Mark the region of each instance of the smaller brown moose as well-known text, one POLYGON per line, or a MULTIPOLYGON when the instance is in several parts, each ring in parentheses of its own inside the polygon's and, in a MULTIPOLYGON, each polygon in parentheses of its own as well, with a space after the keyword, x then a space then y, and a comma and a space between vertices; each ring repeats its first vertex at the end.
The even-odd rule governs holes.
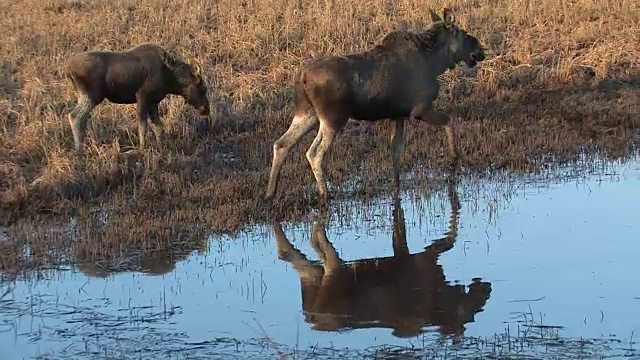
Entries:
POLYGON ((163 126, 159 116, 158 105, 168 94, 178 95, 184 98, 186 102, 198 110, 201 116, 206 117, 210 116, 210 110, 207 85, 200 71, 200 66, 188 63, 156 43, 143 43, 125 51, 90 51, 72 55, 67 64, 66 73, 77 92, 78 102, 75 108, 69 116, 69 121, 72 129, 76 151, 81 151, 86 133, 87 123, 94 108, 105 100, 118 104, 137 104, 139 141, 140 147, 144 149, 149 119, 151 119, 156 140, 160 142, 163 135, 163 126))

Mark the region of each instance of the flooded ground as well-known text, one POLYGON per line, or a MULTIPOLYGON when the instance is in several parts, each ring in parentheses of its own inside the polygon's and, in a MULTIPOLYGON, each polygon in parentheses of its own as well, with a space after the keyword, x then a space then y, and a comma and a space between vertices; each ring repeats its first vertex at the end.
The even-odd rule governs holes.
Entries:
POLYGON ((527 179, 462 178, 455 185, 423 193, 404 193, 399 200, 381 201, 353 221, 317 216, 308 224, 277 223, 248 230, 238 237, 209 237, 204 247, 172 255, 162 254, 131 256, 100 263, 83 263, 1 284, 0 298, 0 358, 148 358, 155 355, 170 358, 361 358, 367 355, 389 358, 395 355, 435 356, 443 358, 513 355, 529 358, 594 358, 626 356, 640 358, 637 341, 640 324, 640 288, 634 285, 639 273, 640 229, 638 225, 638 200, 640 196, 640 160, 610 164, 588 177, 555 177, 563 180, 544 182, 527 179))

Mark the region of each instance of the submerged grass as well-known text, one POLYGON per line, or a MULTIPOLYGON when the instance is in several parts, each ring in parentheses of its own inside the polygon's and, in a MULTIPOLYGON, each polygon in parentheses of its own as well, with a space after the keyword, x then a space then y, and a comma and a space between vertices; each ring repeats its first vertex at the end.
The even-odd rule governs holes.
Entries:
MULTIPOLYGON (((21 228, 20 219, 30 219, 29 227, 40 226, 36 214, 54 214, 60 224, 79 213, 85 219, 98 207, 106 209, 118 225, 108 226, 103 237, 93 238, 81 235, 90 220, 81 220, 76 236, 89 249, 102 246, 124 254, 130 248, 157 248, 194 231, 205 233, 235 232, 245 226, 267 220, 271 214, 262 203, 274 142, 287 128, 293 111, 293 78, 299 65, 308 58, 361 50, 374 44, 388 31, 399 28, 418 30, 430 24, 428 8, 453 7, 462 26, 486 44, 488 59, 475 70, 459 68, 442 76, 442 90, 436 106, 454 115, 462 153, 461 166, 475 172, 503 170, 524 172, 544 170, 550 156, 556 161, 572 161, 582 153, 596 152, 606 159, 625 157, 640 138, 639 109, 640 73, 638 40, 640 17, 632 0, 583 0, 571 3, 557 0, 543 0, 534 4, 525 1, 495 0, 489 4, 468 0, 426 2, 422 0, 318 2, 286 0, 231 1, 183 0, 176 1, 0 0, 2 23, 0 85, 0 224, 21 228), (135 106, 103 105, 96 109, 89 126, 87 155, 76 158, 66 116, 77 101, 63 74, 65 59, 73 53, 93 49, 125 49, 147 40, 184 49, 200 62, 210 83, 217 125, 214 129, 199 122, 194 111, 175 98, 166 99, 160 107, 168 132, 166 147, 137 151, 135 106)), ((337 199, 370 199, 388 190, 391 163, 388 152, 388 134, 384 122, 371 126, 352 124, 345 129, 328 155, 326 172, 337 199)), ((291 220, 300 220, 315 203, 316 188, 304 154, 313 137, 309 134, 289 157, 283 169, 276 211, 291 220)), ((431 184, 432 172, 444 170, 443 136, 438 130, 419 124, 408 125, 403 163, 405 170, 413 170, 417 187, 431 184)), ((46 234, 47 241, 65 243, 69 237, 62 228, 46 234)), ((20 260, 3 256, 3 268, 20 260)), ((45 250, 35 247, 30 250, 37 253, 45 250)))
POLYGON ((640 356, 636 342, 633 338, 606 337, 595 339, 562 337, 562 328, 535 323, 532 316, 522 323, 506 325, 504 332, 488 337, 465 337, 455 342, 428 332, 414 339, 406 346, 381 345, 368 348, 342 348, 318 346, 303 347, 298 344, 283 344, 275 342, 267 332, 256 338, 239 339, 214 336, 197 341, 186 334, 172 331, 171 322, 183 312, 181 307, 168 304, 164 307, 125 307, 109 313, 101 311, 109 305, 107 299, 89 299, 85 302, 71 305, 62 303, 56 297, 32 293, 27 299, 10 299, 0 300, 0 309, 3 315, 0 321, 0 333, 21 331, 20 336, 28 337, 32 341, 53 341, 58 344, 35 357, 39 359, 134 359, 156 357, 168 357, 174 359, 319 359, 508 359, 598 359, 640 356), (25 326, 22 317, 38 318, 37 323, 44 322, 48 326, 25 326))

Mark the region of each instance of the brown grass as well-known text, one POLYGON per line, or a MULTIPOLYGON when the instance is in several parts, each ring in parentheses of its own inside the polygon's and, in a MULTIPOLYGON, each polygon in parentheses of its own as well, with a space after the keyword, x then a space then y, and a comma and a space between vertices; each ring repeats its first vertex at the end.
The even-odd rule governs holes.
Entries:
MULTIPOLYGON (((114 0, 0 0, 1 34, 0 101, 0 222, 7 223, 42 212, 61 214, 89 200, 131 217, 120 226, 131 230, 130 238, 148 239, 158 232, 170 237, 180 232, 175 224, 198 223, 208 231, 231 231, 268 218, 260 199, 265 190, 274 140, 288 128, 294 104, 292 86, 296 68, 306 59, 327 54, 338 54, 365 49, 393 28, 421 29, 430 23, 428 7, 440 10, 444 5, 454 8, 462 25, 486 44, 489 58, 475 70, 459 68, 442 76, 442 90, 437 106, 455 115, 463 154, 462 165, 470 170, 501 169, 528 171, 539 169, 548 154, 569 160, 583 150, 598 150, 605 156, 624 156, 638 139, 640 84, 640 13, 633 0, 519 1, 514 0, 427 2, 423 0, 365 1, 235 0, 114 0), (213 87, 212 98, 219 125, 213 130, 199 123, 195 112, 174 96, 160 104, 169 136, 166 149, 130 150, 137 142, 135 107, 104 104, 95 110, 89 126, 87 156, 76 159, 66 115, 75 104, 74 92, 63 76, 64 61, 71 53, 93 49, 125 49, 147 40, 182 47, 200 61, 213 87)), ((387 189, 390 167, 386 126, 382 123, 370 127, 349 125, 328 156, 327 173, 339 198, 351 196, 344 184, 363 173, 354 194, 370 197, 387 189)), ((294 219, 314 203, 316 188, 304 154, 313 136, 308 134, 287 160, 282 173, 278 207, 294 219)), ((407 170, 443 169, 443 133, 420 124, 408 124, 404 164, 407 170)))

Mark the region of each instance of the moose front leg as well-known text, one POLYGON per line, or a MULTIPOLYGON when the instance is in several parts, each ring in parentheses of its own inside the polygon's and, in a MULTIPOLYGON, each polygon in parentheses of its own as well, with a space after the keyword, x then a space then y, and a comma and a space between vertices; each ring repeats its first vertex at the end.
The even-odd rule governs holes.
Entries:
POLYGON ((410 119, 420 121, 427 122, 428 124, 440 127, 444 127, 446 136, 450 163, 454 166, 457 164, 458 158, 458 151, 454 127, 451 121, 451 117, 445 113, 432 109, 432 106, 423 102, 414 107, 411 112, 410 119))
POLYGON ((69 124, 70 124, 74 140, 74 146, 77 153, 82 151, 86 135, 87 123, 96 104, 96 103, 91 100, 90 97, 83 93, 78 93, 78 101, 76 106, 72 112, 68 116, 69 124))
POLYGON ((393 208, 392 212, 393 216, 393 223, 392 242, 394 257, 408 257, 410 254, 406 238, 406 225, 405 221, 404 212, 400 200, 399 193, 394 194, 393 208))
POLYGON ((450 122, 445 126, 445 130, 447 138, 449 154, 450 163, 453 168, 458 162, 459 156, 455 134, 454 125, 450 122))
POLYGON ((390 147, 392 159, 394 188, 395 187, 395 192, 399 192, 400 186, 400 179, 399 175, 400 169, 400 162, 401 154, 403 150, 404 119, 392 119, 391 122, 390 135, 391 145, 390 147))
POLYGON ((150 121, 151 119, 153 133, 156 139, 156 142, 159 146, 163 144, 164 138, 164 127, 160 119, 159 115, 158 104, 155 104, 150 107, 148 114, 150 121))

